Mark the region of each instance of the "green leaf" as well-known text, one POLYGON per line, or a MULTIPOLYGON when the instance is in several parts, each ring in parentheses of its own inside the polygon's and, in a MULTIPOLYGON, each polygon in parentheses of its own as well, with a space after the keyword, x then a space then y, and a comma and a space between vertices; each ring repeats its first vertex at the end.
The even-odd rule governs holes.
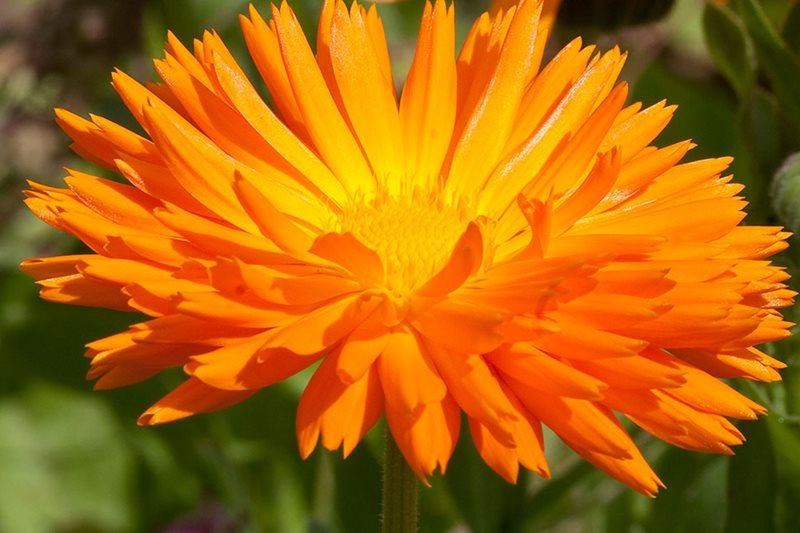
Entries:
POLYGON ((792 7, 789 12, 784 23, 782 35, 788 47, 796 54, 800 54, 800 3, 796 3, 792 7))
POLYGON ((518 532, 536 531, 543 528, 542 524, 549 522, 558 522, 566 516, 577 514, 571 504, 576 492, 581 488, 591 491, 595 490, 598 480, 605 482, 604 475, 591 464, 583 460, 579 460, 565 471, 542 483, 541 488, 531 497, 526 499, 523 511, 517 516, 511 531, 518 532))
POLYGON ((766 420, 767 425, 773 446, 775 459, 774 461, 777 478, 777 483, 780 496, 779 501, 779 523, 784 531, 792 531, 800 521, 800 429, 796 423, 785 420, 772 413, 766 420))
POLYGON ((769 19, 760 4, 754 0, 738 0, 736 4, 740 15, 753 41, 760 62, 771 81, 773 89, 780 102, 783 111, 796 128, 800 131, 800 60, 789 48, 769 19))
MULTIPOLYGON (((317 455, 329 453, 319 449, 310 460, 304 461, 298 455, 294 426, 294 416, 297 400, 297 388, 309 378, 305 372, 281 383, 237 406, 208 416, 229 432, 229 436, 221 432, 215 440, 220 444, 217 460, 227 460, 228 465, 220 464, 219 475, 229 479, 225 482, 229 487, 228 496, 222 499, 228 509, 238 507, 249 515, 245 521, 251 531, 307 532, 311 524, 314 485, 317 481, 317 455)), ((335 462, 341 459, 331 457, 335 462)))
POLYGON ((339 521, 340 531, 370 531, 375 529, 379 521, 381 493, 381 467, 375 457, 363 442, 353 452, 347 459, 343 459, 338 455, 330 458, 334 464, 336 475, 337 489, 335 493, 335 507, 339 521))
POLYGON ((559 23, 568 27, 574 27, 607 30, 614 30, 624 26, 642 25, 660 20, 670 11, 675 3, 675 0, 652 0, 645 2, 638 0, 618 0, 611 5, 605 2, 588 2, 584 0, 565 0, 561 5, 559 16, 559 23))
POLYGON ((103 405, 100 398, 49 385, 34 385, 16 398, 3 401, 0 407, 0 530, 9 533, 30 533, 56 531, 129 531, 135 529, 131 492, 133 463, 131 454, 110 410, 103 405))
POLYGON ((782 142, 787 136, 783 134, 786 125, 782 120, 779 106, 777 100, 773 94, 760 87, 756 86, 741 103, 737 123, 741 148, 738 152, 736 163, 739 169, 736 175, 737 180, 746 186, 745 194, 750 204, 747 211, 749 224, 767 224, 774 218, 769 193, 769 189, 773 174, 780 165, 785 155, 782 142))
POLYGON ((635 495, 632 491, 624 490, 606 506, 604 529, 606 532, 611 533, 629 531, 633 529, 635 522, 635 518, 634 507, 636 502, 635 495))
POLYGON ((168 29, 166 26, 164 13, 159 2, 146 3, 143 8, 141 28, 142 34, 142 39, 145 49, 150 56, 155 57, 162 57, 168 29))
POLYGON ((755 531, 769 533, 775 530, 774 513, 775 481, 776 481, 775 464, 770 437, 765 419, 744 424, 742 428, 747 443, 737 448, 735 455, 730 458, 728 473, 728 510, 726 520, 725 533, 747 533, 755 531))
POLYGON ((451 460, 451 465, 444 479, 463 519, 474 533, 488 533, 501 530, 503 515, 503 499, 504 489, 508 489, 508 484, 488 468, 477 453, 471 439, 462 437, 451 460))
POLYGON ((725 515, 724 498, 721 488, 724 484, 724 461, 719 455, 701 454, 670 447, 655 461, 654 469, 659 475, 667 488, 659 493, 657 497, 648 503, 648 512, 643 524, 643 530, 647 533, 692 533, 700 531, 706 533, 721 532, 723 519, 725 515))
POLYGON ((703 19, 705 39, 711 56, 717 66, 736 91, 740 99, 746 98, 754 84, 756 76, 756 67, 755 52, 751 41, 743 25, 728 8, 711 3, 707 3, 703 19))
POLYGON ((778 171, 773 179, 771 191, 773 206, 782 223, 796 233, 800 228, 800 153, 795 153, 789 157, 778 171))
MULTIPOLYGON (((137 489, 146 488, 140 492, 137 503, 151 509, 156 509, 161 516, 192 508, 200 497, 200 484, 195 472, 181 463, 167 442, 153 431, 131 425, 126 430, 128 444, 142 466, 137 482, 137 489), (180 484, 174 481, 180 479, 180 484)), ((159 523, 152 526, 164 524, 159 523)))
POLYGON ((748 150, 755 158, 759 165, 759 170, 764 175, 763 180, 767 184, 771 175, 782 162, 785 154, 782 144, 782 126, 779 105, 773 94, 757 86, 742 105, 740 123, 744 130, 748 150))

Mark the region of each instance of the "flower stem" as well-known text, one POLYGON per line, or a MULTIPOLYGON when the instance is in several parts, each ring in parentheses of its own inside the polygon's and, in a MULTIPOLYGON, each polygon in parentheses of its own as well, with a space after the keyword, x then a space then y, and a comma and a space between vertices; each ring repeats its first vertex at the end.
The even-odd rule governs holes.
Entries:
POLYGON ((389 430, 386 429, 383 481, 382 533, 418 533, 418 511, 417 507, 418 491, 416 476, 406 463, 405 459, 396 444, 389 430))

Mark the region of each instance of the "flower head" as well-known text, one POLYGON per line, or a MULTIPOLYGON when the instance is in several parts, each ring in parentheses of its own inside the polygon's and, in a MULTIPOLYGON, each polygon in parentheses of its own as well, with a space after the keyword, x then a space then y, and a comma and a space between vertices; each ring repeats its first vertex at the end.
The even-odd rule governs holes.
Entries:
POLYGON ((504 478, 515 481, 520 465, 547 477, 541 425, 547 425, 584 458, 643 493, 654 494, 660 483, 617 418, 619 413, 661 439, 686 449, 727 453, 743 438, 727 418, 753 418, 764 410, 717 378, 777 379, 781 364, 753 346, 789 335, 778 310, 796 295, 785 287, 786 272, 765 259, 785 247, 781 228, 740 226, 745 204, 726 170, 729 158, 680 163, 693 144, 650 145, 672 116, 672 106, 626 105, 627 85, 616 81, 626 56, 616 49, 601 53, 575 39, 541 69, 546 31, 539 25, 542 3, 532 0, 478 18, 456 58, 453 9, 440 0, 425 5, 416 55, 399 98, 377 10, 330 0, 323 4, 315 55, 289 5, 274 6, 268 22, 253 8, 241 21, 247 45, 276 105, 270 109, 215 33, 205 33, 190 51, 170 34, 164 58, 154 62, 162 82, 142 84, 117 71, 112 83, 145 132, 142 136, 101 117, 82 118, 58 109, 58 121, 84 157, 121 175, 128 185, 70 170, 65 190, 32 183, 26 203, 43 220, 82 239, 91 253, 27 260, 21 267, 38 281, 47 300, 145 313, 149 318, 124 332, 88 344, 91 377, 101 389, 140 382, 170 367, 183 367, 189 378, 141 415, 140 424, 156 424, 227 407, 320 361, 297 408, 297 433, 301 454, 307 457, 318 444, 349 453, 382 415, 409 464, 422 479, 447 466, 465 412, 474 443, 484 460, 504 478))

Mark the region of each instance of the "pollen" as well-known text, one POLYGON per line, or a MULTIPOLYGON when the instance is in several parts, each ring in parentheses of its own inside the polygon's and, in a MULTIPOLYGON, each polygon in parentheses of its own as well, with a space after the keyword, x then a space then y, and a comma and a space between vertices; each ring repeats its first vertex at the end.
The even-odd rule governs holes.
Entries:
POLYGON ((452 205, 433 194, 406 194, 399 197, 385 194, 354 203, 343 212, 338 222, 338 231, 351 233, 361 242, 378 254, 384 264, 386 289, 399 296, 405 296, 423 284, 440 270, 448 260, 455 245, 468 224, 468 212, 462 205, 452 205))

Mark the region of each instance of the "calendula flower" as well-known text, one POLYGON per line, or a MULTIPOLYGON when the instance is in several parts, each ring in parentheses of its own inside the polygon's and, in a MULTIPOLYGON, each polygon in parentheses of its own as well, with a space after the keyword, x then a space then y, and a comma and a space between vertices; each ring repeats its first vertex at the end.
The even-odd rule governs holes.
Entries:
POLYGON ((182 367, 189 378, 140 416, 140 424, 155 424, 225 408, 318 362, 296 412, 300 454, 306 458, 318 444, 348 454, 382 415, 409 464, 422 480, 447 466, 465 412, 473 442, 488 465, 512 482, 521 466, 548 477, 542 442, 542 423, 586 459, 642 493, 655 494, 660 483, 616 416, 621 415, 670 444, 693 450, 727 453, 743 436, 727 418, 752 419, 765 410, 717 378, 740 377, 770 382, 783 365, 753 346, 789 335, 778 310, 796 295, 784 286, 788 274, 765 259, 786 247, 781 228, 740 226, 745 202, 725 171, 729 158, 679 163, 694 144, 650 145, 674 114, 671 105, 626 105, 627 84, 616 82, 626 56, 616 49, 601 53, 575 39, 541 69, 545 32, 538 26, 543 3, 531 0, 478 18, 455 57, 453 8, 440 0, 425 5, 415 58, 400 96, 396 93, 383 27, 375 9, 328 0, 322 10, 315 55, 289 5, 274 6, 268 22, 253 8, 241 21, 246 42, 275 105, 269 108, 215 32, 207 33, 189 50, 170 34, 164 58, 154 62, 162 82, 141 84, 119 71, 112 83, 145 132, 143 136, 101 117, 82 118, 60 109, 56 116, 80 155, 125 177, 129 185, 70 170, 66 190, 32 183, 26 203, 42 220, 83 240, 91 253, 26 260, 21 267, 38 281, 48 301, 141 312, 149 318, 123 332, 88 344, 92 378, 100 390, 133 384, 171 367, 182 367))

